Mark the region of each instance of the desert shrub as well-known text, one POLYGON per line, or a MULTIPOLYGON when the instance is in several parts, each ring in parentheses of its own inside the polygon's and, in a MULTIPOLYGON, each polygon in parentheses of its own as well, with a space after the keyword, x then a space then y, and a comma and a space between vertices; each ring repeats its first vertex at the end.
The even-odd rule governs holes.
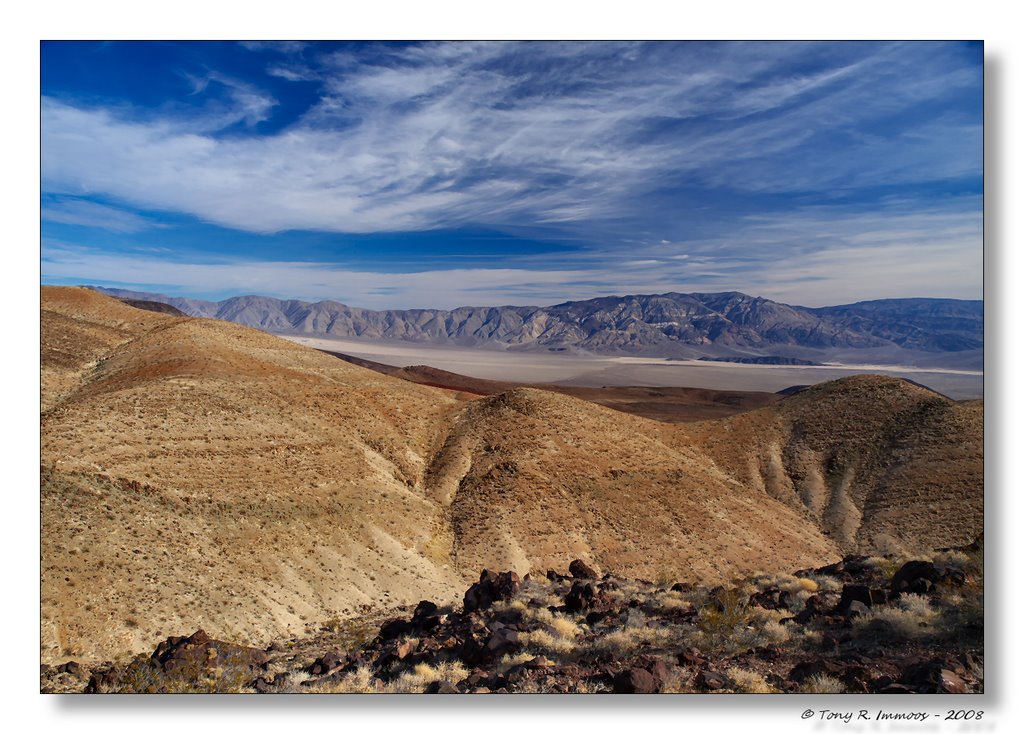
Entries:
POLYGON ((379 691, 374 683, 372 671, 368 666, 361 666, 337 680, 318 684, 309 688, 310 692, 319 693, 375 693, 379 691))
POLYGON ((645 611, 657 614, 666 614, 678 611, 683 611, 692 608, 692 603, 683 598, 683 592, 673 591, 662 591, 649 598, 644 606, 645 611))
POLYGON ((874 607, 865 615, 854 620, 854 630, 863 634, 877 634, 904 639, 916 638, 934 631, 932 623, 937 618, 937 610, 933 608, 927 597, 914 594, 903 594, 895 605, 874 607))
POLYGON ((845 693, 846 689, 842 681, 835 677, 824 674, 818 674, 811 676, 804 680, 800 687, 801 693, 822 694, 836 694, 845 693))
POLYGON ((636 651, 641 646, 665 646, 671 642, 674 635, 671 629, 664 627, 651 627, 645 614, 638 609, 629 609, 623 626, 597 639, 594 644, 594 649, 599 652, 605 652, 615 654, 622 654, 636 651))
POLYGON ((385 690, 389 693, 420 693, 432 682, 444 680, 454 684, 462 681, 468 676, 468 672, 459 660, 452 662, 443 662, 432 666, 426 663, 417 664, 412 670, 403 672, 386 686, 385 690))
POLYGON ((664 588, 672 585, 677 581, 676 574, 669 570, 664 568, 660 569, 655 579, 655 584, 660 587, 664 588))
POLYGON ((571 619, 561 616, 556 616, 549 624, 555 631, 558 636, 567 639, 575 639, 581 632, 579 625, 571 619))
POLYGON ((535 655, 531 652, 523 651, 515 654, 507 654, 500 659, 494 666, 495 671, 502 674, 506 672, 511 668, 534 659, 535 655))
POLYGON ((543 629, 520 633, 520 641, 526 645, 529 649, 541 653, 563 655, 571 652, 576 648, 573 640, 553 634, 543 629))
POLYGON ((889 580, 904 563, 896 557, 870 556, 865 560, 865 564, 876 572, 882 579, 889 580))
POLYGON ((813 592, 824 593, 840 593, 844 584, 834 577, 826 575, 812 574, 806 578, 801 580, 813 582, 817 589, 809 589, 806 585, 804 588, 813 592))
POLYGON ((732 682, 732 685, 735 690, 745 693, 774 693, 779 691, 768 683, 763 676, 755 671, 736 667, 732 667, 725 671, 726 674, 732 682))
POLYGON ((802 592, 814 593, 818 591, 818 583, 815 579, 804 577, 797 577, 786 574, 775 578, 775 584, 782 590, 794 594, 802 592))
POLYGON ((164 670, 156 660, 141 655, 127 666, 119 682, 106 692, 121 693, 229 693, 252 692, 248 685, 255 677, 245 655, 241 653, 234 653, 207 663, 194 662, 177 668, 171 674, 164 670))

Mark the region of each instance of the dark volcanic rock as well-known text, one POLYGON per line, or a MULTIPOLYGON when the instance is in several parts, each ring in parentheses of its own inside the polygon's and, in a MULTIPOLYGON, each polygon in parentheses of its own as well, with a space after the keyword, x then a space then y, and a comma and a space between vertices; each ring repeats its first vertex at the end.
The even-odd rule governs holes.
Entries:
POLYGON ((438 681, 434 681, 427 685, 424 691, 425 693, 434 694, 445 694, 460 693, 459 689, 455 687, 452 683, 446 680, 442 680, 438 681))
POLYGON ((826 675, 840 677, 845 672, 845 667, 842 663, 824 658, 810 660, 799 663, 791 669, 788 678, 798 683, 802 682, 808 678, 818 675, 826 675))
POLYGON ((109 665, 93 670, 85 690, 86 693, 96 693, 109 691, 115 688, 120 682, 122 677, 121 672, 112 665, 109 665))
POLYGON ((592 568, 587 565, 580 559, 577 559, 569 564, 569 571, 573 578, 580 579, 597 579, 598 575, 592 568))
POLYGON ((173 676, 178 672, 183 676, 195 675, 197 671, 214 667, 230 666, 250 668, 253 672, 266 666, 268 659, 267 654, 262 650, 211 639, 203 630, 199 630, 189 637, 170 637, 160 643, 151 658, 160 665, 166 674, 173 676))
POLYGON ((508 627, 501 627, 493 633, 486 643, 486 651, 493 656, 498 657, 511 652, 519 645, 520 639, 519 632, 508 627))
POLYGON ((859 602, 866 608, 872 607, 873 602, 871 590, 867 585, 856 585, 848 584, 843 587, 840 601, 837 606, 835 612, 841 615, 847 616, 853 602, 859 602))
POLYGON ((941 575, 934 563, 928 561, 914 560, 906 563, 895 573, 890 584, 891 591, 898 594, 904 592, 925 593, 930 590, 932 585, 941 575))
POLYGON ((165 692, 181 686, 187 687, 207 678, 224 686, 215 690, 237 690, 253 681, 259 672, 270 662, 265 651, 213 639, 201 629, 188 637, 170 637, 160 643, 149 658, 138 657, 121 672, 109 665, 93 671, 85 692, 108 691, 120 685, 133 692, 165 692))
POLYGON ((866 615, 870 612, 870 608, 865 604, 860 601, 855 600, 846 605, 843 615, 849 619, 866 615))
POLYGON ((642 668, 631 668, 616 675, 613 679, 613 692, 618 693, 656 693, 660 691, 661 685, 652 673, 642 668))
POLYGON ((954 658, 937 657, 917 662, 912 662, 905 667, 899 682, 913 689, 919 693, 968 693, 967 685, 961 676, 968 674, 961 663, 954 658))
POLYGON ((698 688, 709 691, 718 691, 731 685, 731 681, 725 675, 706 669, 699 672, 696 677, 695 683, 698 688))
POLYGON ((576 581, 566 595, 565 600, 565 607, 567 611, 574 613, 578 613, 592 607, 595 602, 596 594, 592 584, 580 581, 576 581))
POLYGON ((330 651, 315 660, 311 665, 306 668, 306 672, 315 676, 322 676, 327 674, 344 663, 345 659, 338 651, 330 651))
POLYGON ((470 587, 464 595, 464 611, 469 612, 489 608, 495 601, 511 599, 520 587, 520 577, 515 572, 509 571, 500 573, 484 570, 481 574, 479 582, 470 587))

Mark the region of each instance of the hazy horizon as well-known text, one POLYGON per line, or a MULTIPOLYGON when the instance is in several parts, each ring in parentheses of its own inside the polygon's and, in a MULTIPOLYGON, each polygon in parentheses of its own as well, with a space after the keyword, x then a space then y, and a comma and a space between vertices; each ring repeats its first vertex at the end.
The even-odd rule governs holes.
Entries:
MULTIPOLYGON (((464 303, 447 308, 426 306, 404 308, 400 307, 391 308, 385 307, 373 308, 335 298, 306 298, 291 296, 272 296, 265 293, 247 292, 223 298, 187 295, 179 295, 173 291, 180 290, 170 286, 167 291, 159 291, 101 286, 94 283, 70 283, 76 287, 130 291, 138 293, 201 301, 222 302, 231 298, 272 298, 284 301, 292 300, 311 303, 330 302, 340 303, 346 306, 368 310, 386 311, 391 310, 454 310, 459 308, 504 307, 525 307, 550 308, 565 303, 606 298, 640 298, 672 295, 717 295, 729 293, 738 293, 755 298, 768 298, 754 293, 746 293, 735 290, 682 292, 678 291, 668 291, 657 293, 615 293, 584 299, 564 299, 560 301, 513 304, 496 302, 464 303)), ((869 299, 840 303, 825 303, 813 306, 801 303, 776 301, 785 305, 803 308, 814 308, 852 305, 856 303, 874 300, 955 300, 984 302, 983 298, 969 299, 917 296, 910 296, 890 299, 869 299)), ((43 285, 59 285, 44 282, 43 285)))

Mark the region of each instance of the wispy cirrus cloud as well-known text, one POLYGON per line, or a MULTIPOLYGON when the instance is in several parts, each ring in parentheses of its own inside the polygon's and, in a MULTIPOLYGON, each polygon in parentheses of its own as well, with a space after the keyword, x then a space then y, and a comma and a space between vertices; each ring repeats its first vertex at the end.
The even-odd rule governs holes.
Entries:
MULTIPOLYGON (((973 70, 949 63, 928 44, 841 45, 824 60, 821 45, 792 44, 783 55, 772 44, 728 44, 694 47, 676 44, 440 44, 383 49, 355 61, 349 53, 326 55, 317 61, 323 92, 318 103, 277 134, 222 137, 170 119, 132 120, 112 110, 43 100, 43 177, 48 191, 97 191, 133 205, 186 213, 220 225, 255 232, 307 229, 347 232, 398 231, 454 226, 599 222, 636 219, 677 232, 686 225, 665 211, 657 222, 638 203, 650 192, 683 184, 764 193, 921 182, 977 173, 981 162, 979 121, 945 114, 881 135, 865 131, 928 98, 969 84, 973 70), (813 62, 820 68, 811 74, 794 71, 813 62)), ((253 124, 266 116, 274 101, 245 83, 231 85, 232 112, 211 116, 219 127, 232 120, 253 124)), ((207 83, 231 84, 225 77, 210 73, 207 83)))
POLYGON ((65 198, 50 201, 43 204, 41 208, 41 218, 46 221, 103 229, 123 233, 134 233, 160 225, 155 222, 133 212, 83 199, 65 198))

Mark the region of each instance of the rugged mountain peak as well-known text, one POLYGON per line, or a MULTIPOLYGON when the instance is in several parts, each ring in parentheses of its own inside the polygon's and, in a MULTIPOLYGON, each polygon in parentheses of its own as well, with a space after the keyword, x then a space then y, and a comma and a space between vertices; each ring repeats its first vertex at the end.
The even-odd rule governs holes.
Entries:
POLYGON ((350 307, 335 301, 307 302, 246 295, 215 303, 108 289, 111 295, 164 301, 194 316, 211 316, 274 332, 402 340, 428 343, 522 349, 572 349, 604 354, 629 354, 668 357, 693 355, 695 351, 713 356, 802 356, 788 353, 803 350, 883 348, 913 349, 928 352, 950 352, 981 349, 983 317, 982 302, 945 299, 891 299, 815 309, 785 304, 737 292, 611 296, 541 307, 495 306, 377 311, 350 307))

